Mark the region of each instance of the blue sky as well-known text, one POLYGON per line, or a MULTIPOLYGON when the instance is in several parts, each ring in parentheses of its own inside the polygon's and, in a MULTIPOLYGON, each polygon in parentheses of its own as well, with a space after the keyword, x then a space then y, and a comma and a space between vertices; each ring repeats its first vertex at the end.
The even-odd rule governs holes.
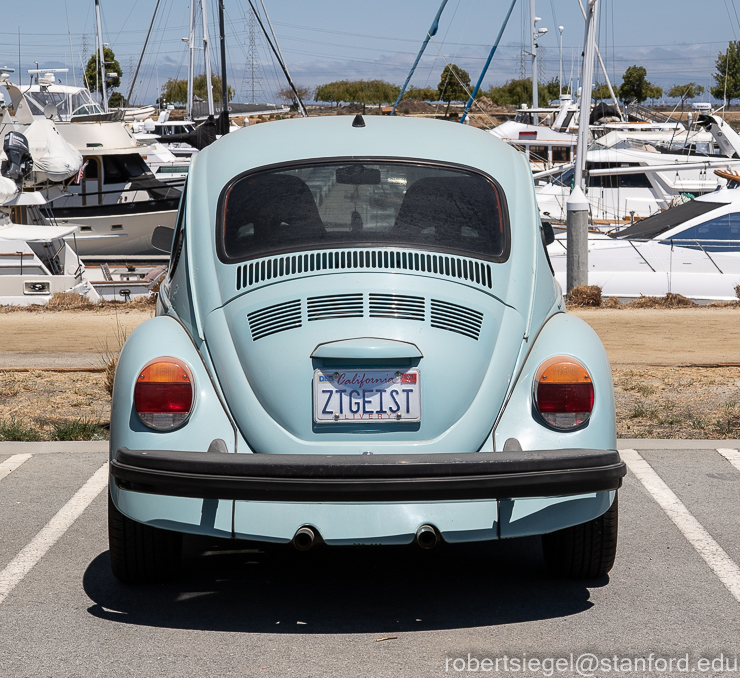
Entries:
MULTIPOLYGON (((402 83, 438 8, 440 0, 264 0, 293 80, 310 87, 336 79, 380 79, 402 83)), ((708 86, 718 52, 725 49, 729 40, 740 40, 740 0, 599 0, 599 44, 611 78, 618 80, 628 65, 645 65, 650 81, 665 88, 690 81, 708 86)), ((20 61, 24 81, 37 60, 41 67, 74 67, 74 72, 59 76, 71 83, 80 74, 83 54, 88 56, 95 39, 94 0, 5 1, 0 32, 0 65, 19 69, 18 38, 20 29, 20 61)), ((448 0, 434 44, 430 44, 412 82, 419 86, 436 86, 446 59, 466 69, 476 81, 511 0, 448 0)), ((134 95, 137 102, 152 102, 168 77, 186 77, 186 45, 180 40, 187 35, 189 0, 162 0, 134 95)), ((228 76, 241 101, 250 98, 253 71, 264 94, 258 100, 272 99, 275 91, 284 85, 262 38, 255 71, 246 68, 249 52, 246 0, 225 0, 228 76)), ((123 92, 127 91, 157 0, 100 0, 105 42, 110 43, 124 71, 123 92)), ((545 79, 557 77, 559 64, 558 25, 563 25, 563 59, 564 81, 579 71, 578 58, 582 49, 584 25, 577 0, 537 0, 537 12, 548 32, 542 39, 545 79)), ((484 84, 499 84, 520 75, 530 0, 518 0, 484 84)), ((216 0, 207 0, 213 59, 217 63, 216 0)), ((196 58, 202 64, 202 51, 196 58)))

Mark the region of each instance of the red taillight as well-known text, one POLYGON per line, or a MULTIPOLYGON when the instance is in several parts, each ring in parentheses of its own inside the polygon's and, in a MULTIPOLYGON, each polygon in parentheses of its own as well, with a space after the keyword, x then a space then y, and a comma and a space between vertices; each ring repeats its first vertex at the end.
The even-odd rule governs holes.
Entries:
POLYGON ((156 430, 171 430, 183 424, 190 414, 193 404, 193 396, 192 375, 183 362, 172 358, 160 358, 147 364, 139 374, 134 391, 134 406, 140 420, 147 426, 156 430))
POLYGON ((566 430, 576 428, 589 419, 594 403, 594 391, 591 377, 587 369, 578 361, 572 358, 560 356, 551 358, 541 364, 535 376, 534 388, 536 408, 545 422, 555 428, 566 430))

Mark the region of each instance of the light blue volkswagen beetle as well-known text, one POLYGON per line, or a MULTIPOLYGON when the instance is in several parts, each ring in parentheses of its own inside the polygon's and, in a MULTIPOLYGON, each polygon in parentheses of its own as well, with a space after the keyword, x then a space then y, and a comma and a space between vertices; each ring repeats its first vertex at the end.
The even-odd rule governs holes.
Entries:
POLYGON ((616 451, 615 414, 611 374, 604 348, 586 323, 564 313, 561 291, 549 266, 527 158, 491 135, 462 125, 419 119, 337 116, 259 124, 231 134, 194 157, 174 233, 169 274, 161 287, 156 316, 132 332, 119 357, 111 417, 109 531, 112 571, 122 582, 159 582, 177 571, 183 533, 292 544, 301 550, 317 545, 448 544, 541 535, 546 564, 563 577, 598 577, 611 570, 616 551, 617 493, 626 470, 616 451))

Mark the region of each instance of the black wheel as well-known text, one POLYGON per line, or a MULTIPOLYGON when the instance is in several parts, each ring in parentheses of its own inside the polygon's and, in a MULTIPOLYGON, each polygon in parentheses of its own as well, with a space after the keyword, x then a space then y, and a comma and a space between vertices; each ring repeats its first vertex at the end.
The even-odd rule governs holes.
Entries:
POLYGON ((112 571, 116 578, 127 584, 145 584, 160 583, 174 578, 178 571, 181 558, 182 542, 182 534, 145 525, 130 519, 121 513, 115 506, 109 494, 108 499, 108 516, 109 550, 112 571))
POLYGON ((550 571, 559 576, 576 579, 595 578, 601 577, 610 571, 614 564, 617 546, 618 516, 618 495, 615 495, 612 505, 603 515, 591 521, 541 536, 546 565, 550 571))

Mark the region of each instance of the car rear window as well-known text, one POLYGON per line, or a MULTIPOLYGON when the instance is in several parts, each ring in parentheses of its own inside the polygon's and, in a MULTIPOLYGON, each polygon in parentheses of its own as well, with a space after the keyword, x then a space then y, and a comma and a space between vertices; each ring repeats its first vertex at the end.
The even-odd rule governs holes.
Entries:
POLYGON ((228 263, 280 253, 312 249, 361 246, 402 246, 457 253, 502 262, 508 255, 508 220, 503 192, 494 181, 474 171, 459 168, 404 162, 351 161, 344 162, 308 164, 257 171, 238 178, 226 187, 219 204, 218 251, 221 260, 228 263))

